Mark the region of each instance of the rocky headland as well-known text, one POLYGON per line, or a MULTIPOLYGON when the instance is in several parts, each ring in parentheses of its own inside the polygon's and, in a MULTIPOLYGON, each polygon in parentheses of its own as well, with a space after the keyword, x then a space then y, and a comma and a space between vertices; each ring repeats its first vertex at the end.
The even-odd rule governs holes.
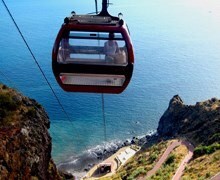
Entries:
POLYGON ((216 97, 202 102, 198 102, 194 105, 185 105, 181 98, 176 94, 170 101, 167 109, 159 120, 159 124, 157 129, 157 133, 151 136, 147 136, 141 139, 141 142, 146 141, 139 152, 133 157, 111 177, 109 179, 173 179, 212 179, 210 180, 220 179, 220 101, 216 97))
POLYGON ((201 145, 207 145, 211 144, 215 142, 220 142, 220 100, 216 98, 209 99, 203 102, 198 102, 194 105, 185 105, 181 98, 176 94, 170 101, 168 108, 162 116, 159 121, 159 125, 157 131, 159 138, 163 138, 182 137, 186 138, 196 146, 201 145))

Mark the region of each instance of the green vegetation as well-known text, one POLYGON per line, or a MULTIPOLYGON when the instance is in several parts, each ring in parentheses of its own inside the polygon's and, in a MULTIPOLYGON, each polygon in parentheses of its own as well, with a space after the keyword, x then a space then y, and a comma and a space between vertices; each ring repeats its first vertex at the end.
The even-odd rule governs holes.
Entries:
POLYGON ((165 165, 169 165, 173 163, 174 162, 176 157, 175 154, 173 154, 169 155, 169 156, 165 162, 165 165))
POLYGON ((1 92, 0 95, 0 120, 2 120, 6 117, 11 115, 13 110, 14 112, 19 106, 19 104, 18 104, 13 100, 11 95, 7 93, 1 92))
POLYGON ((220 149, 220 144, 218 143, 214 143, 214 144, 207 146, 197 146, 199 147, 195 148, 194 152, 194 156, 192 157, 196 158, 206 154, 211 154, 215 152, 215 151, 220 149))
POLYGON ((148 178, 149 179, 172 179, 172 177, 174 173, 178 166, 176 162, 176 159, 175 154, 171 154, 168 158, 167 160, 162 166, 156 173, 156 174, 148 178))
POLYGON ((220 150, 216 150, 216 151, 210 154, 205 154, 192 160, 186 168, 182 177, 183 180, 196 179, 209 179, 215 175, 219 172, 220 156, 220 150))
POLYGON ((16 91, 12 89, 7 87, 8 86, 2 85, 0 83, 0 125, 5 125, 3 126, 10 125, 15 125, 19 120, 28 118, 29 119, 36 116, 36 113, 38 108, 42 108, 40 104, 36 103, 33 99, 35 105, 31 106, 27 106, 24 104, 23 104, 25 100, 21 98, 21 97, 16 91))
MULTIPOLYGON (((212 145, 208 146, 200 146, 195 149, 195 153, 197 156, 197 158, 195 158, 187 165, 183 175, 182 178, 183 180, 196 179, 202 180, 205 179, 209 179, 213 176, 219 172, 220 156, 220 144, 218 143, 213 143, 212 145)), ((180 163, 187 153, 187 149, 182 146, 179 146, 170 154, 165 162, 161 168, 152 176, 146 179, 171 179, 180 163)))
POLYGON ((161 142, 157 144, 156 144, 151 147, 150 148, 141 150, 139 153, 130 160, 122 167, 120 168, 116 174, 112 177, 106 178, 102 178, 103 180, 106 179, 124 179, 131 180, 135 179, 140 176, 145 176, 149 170, 151 170, 160 157, 162 155, 166 148, 168 143, 166 142, 161 142))
POLYGON ((26 116, 29 117, 34 117, 36 114, 36 109, 34 107, 30 107, 26 113, 26 116))
POLYGON ((172 179, 172 178, 176 171, 179 165, 187 153, 187 150, 185 146, 181 145, 179 146, 173 150, 171 154, 169 155, 167 159, 159 170, 152 176, 146 179, 172 179))
MULTIPOLYGON (((164 141, 166 142, 161 142, 150 147, 146 149, 143 149, 127 163, 122 167, 120 168, 116 174, 111 177, 101 178, 103 180, 108 180, 112 179, 117 180, 125 179, 130 180, 138 179, 138 177, 144 177, 148 174, 146 173, 151 170, 164 152, 168 146, 168 145, 172 143, 172 141, 164 141)), ((148 179, 172 179, 172 178, 175 173, 181 162, 188 152, 187 147, 186 149, 185 145, 181 145, 177 147, 176 147, 168 157, 161 167, 153 176, 149 177, 146 178, 148 179)))
POLYGON ((143 167, 138 167, 137 169, 133 171, 131 175, 129 175, 127 179, 130 180, 136 179, 137 177, 141 175, 145 175, 147 172, 145 168, 143 167))

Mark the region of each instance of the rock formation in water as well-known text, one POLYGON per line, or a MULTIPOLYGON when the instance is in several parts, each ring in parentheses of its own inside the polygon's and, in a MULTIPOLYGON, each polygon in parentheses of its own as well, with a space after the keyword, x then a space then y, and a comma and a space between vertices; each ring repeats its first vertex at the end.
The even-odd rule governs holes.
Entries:
POLYGON ((3 85, 0 85, 0 179, 60 179, 60 176, 57 171, 56 167, 51 158, 51 138, 48 132, 48 128, 50 127, 50 123, 47 115, 41 105, 40 105, 34 100, 23 96, 19 93, 3 85))
POLYGON ((185 137, 196 145, 201 144, 207 145, 205 144, 211 144, 214 142, 220 142, 220 102, 217 98, 213 98, 209 100, 202 102, 198 102, 194 105, 185 105, 180 97, 177 95, 170 100, 169 106, 159 121, 159 125, 157 130, 160 137, 173 137, 177 136, 185 137))

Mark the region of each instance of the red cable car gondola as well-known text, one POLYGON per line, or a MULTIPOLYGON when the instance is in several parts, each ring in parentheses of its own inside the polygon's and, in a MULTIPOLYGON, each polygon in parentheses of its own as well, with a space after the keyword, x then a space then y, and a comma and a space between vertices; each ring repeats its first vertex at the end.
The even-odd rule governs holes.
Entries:
POLYGON ((71 92, 82 92, 105 93, 122 93, 127 86, 132 76, 134 59, 133 47, 132 44, 127 27, 123 20, 119 19, 118 17, 114 17, 108 14, 106 4, 103 3, 103 8, 101 13, 97 15, 76 15, 73 13, 69 18, 65 18, 64 22, 59 32, 55 41, 52 53, 52 65, 54 74, 57 81, 63 90, 71 92))

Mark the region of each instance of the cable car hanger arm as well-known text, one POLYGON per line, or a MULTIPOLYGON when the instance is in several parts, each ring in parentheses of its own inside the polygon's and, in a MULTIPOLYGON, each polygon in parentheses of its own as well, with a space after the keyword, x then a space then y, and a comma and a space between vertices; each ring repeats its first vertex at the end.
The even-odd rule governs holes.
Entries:
MULTIPOLYGON (((108 12, 107 7, 108 9, 108 6, 109 0, 102 0, 102 9, 100 13, 97 15, 102 16, 111 16, 108 12)), ((97 1, 98 0, 96 0, 96 1, 97 1)))

